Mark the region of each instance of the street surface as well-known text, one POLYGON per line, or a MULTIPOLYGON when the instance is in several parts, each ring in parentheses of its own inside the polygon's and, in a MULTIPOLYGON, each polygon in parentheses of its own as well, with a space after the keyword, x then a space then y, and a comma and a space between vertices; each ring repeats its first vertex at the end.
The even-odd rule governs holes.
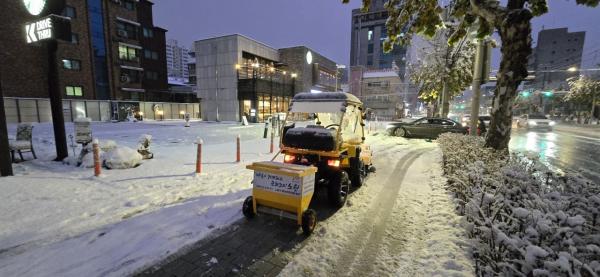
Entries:
POLYGON ((249 221, 242 219, 227 230, 201 242, 163 263, 144 272, 141 276, 277 276, 388 276, 473 276, 473 266, 469 258, 468 247, 460 219, 454 212, 454 205, 443 187, 444 180, 441 176, 439 148, 435 144, 420 140, 409 140, 378 135, 374 149, 374 162, 378 170, 368 178, 366 185, 351 194, 345 207, 337 211, 329 208, 324 190, 318 192, 310 205, 318 211, 319 224, 312 236, 305 238, 297 226, 288 220, 265 216, 249 221))
POLYGON ((600 130, 599 126, 589 126, 585 127, 565 125, 558 125, 551 131, 528 131, 521 129, 513 129, 510 145, 511 150, 536 152, 541 161, 546 164, 549 168, 560 172, 569 171, 579 172, 583 176, 597 183, 600 183, 600 130))

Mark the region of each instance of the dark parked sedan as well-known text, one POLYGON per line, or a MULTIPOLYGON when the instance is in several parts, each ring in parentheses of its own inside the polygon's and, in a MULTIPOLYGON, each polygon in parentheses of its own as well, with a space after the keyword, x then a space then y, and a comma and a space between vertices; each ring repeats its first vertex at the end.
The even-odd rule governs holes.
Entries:
POLYGON ((458 122, 444 118, 423 118, 410 122, 395 122, 389 123, 386 127, 388 134, 403 137, 413 137, 436 138, 441 134, 449 132, 454 133, 467 134, 468 129, 462 126, 458 122))

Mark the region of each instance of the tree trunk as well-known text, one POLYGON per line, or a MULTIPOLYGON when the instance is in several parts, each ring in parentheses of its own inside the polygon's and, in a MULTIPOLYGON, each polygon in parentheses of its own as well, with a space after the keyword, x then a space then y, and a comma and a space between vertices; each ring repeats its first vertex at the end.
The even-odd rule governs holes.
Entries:
POLYGON ((517 89, 520 84, 528 75, 527 66, 528 57, 531 53, 531 25, 530 21, 532 17, 531 13, 525 9, 511 10, 500 23, 496 27, 498 30, 501 38, 502 48, 501 46, 502 59, 498 75, 498 79, 496 89, 493 100, 492 115, 492 120, 486 136, 486 147, 490 147, 499 150, 508 150, 508 146, 510 139, 512 124, 512 105, 517 94, 517 89))
POLYGON ((449 93, 446 79, 444 79, 443 83, 442 96, 441 101, 442 99, 441 116, 443 118, 447 118, 449 113, 449 93))

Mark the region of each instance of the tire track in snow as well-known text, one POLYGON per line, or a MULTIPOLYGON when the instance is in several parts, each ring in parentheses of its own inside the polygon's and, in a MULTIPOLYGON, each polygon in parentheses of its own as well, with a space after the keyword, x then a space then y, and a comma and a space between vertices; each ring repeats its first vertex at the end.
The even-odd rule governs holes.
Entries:
POLYGON ((387 179, 382 189, 373 201, 376 204, 364 215, 366 216, 361 225, 357 228, 358 232, 349 241, 351 244, 347 246, 337 262, 335 268, 348 268, 346 276, 366 276, 372 273, 372 267, 376 260, 382 240, 385 236, 389 218, 391 214, 401 187, 401 183, 405 176, 411 164, 426 151, 421 150, 414 150, 405 155, 403 160, 397 163, 392 174, 387 179))

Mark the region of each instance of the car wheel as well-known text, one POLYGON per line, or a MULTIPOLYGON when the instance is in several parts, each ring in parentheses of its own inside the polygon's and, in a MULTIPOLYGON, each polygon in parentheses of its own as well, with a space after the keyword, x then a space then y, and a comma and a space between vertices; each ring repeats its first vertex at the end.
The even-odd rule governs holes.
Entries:
POLYGON ((250 219, 254 218, 256 214, 255 214, 253 206, 253 198, 252 196, 248 196, 244 201, 242 210, 243 214, 246 218, 250 219))
POLYGON ((405 129, 400 127, 400 128, 395 129, 394 131, 394 135, 398 137, 406 137, 406 131, 405 129))
POLYGON ((316 226, 317 220, 316 212, 311 209, 309 209, 302 213, 302 224, 301 224, 304 235, 308 236, 309 235, 313 232, 316 226))
POLYGON ((329 181, 328 188, 328 198, 331 205, 338 208, 343 207, 347 199, 349 192, 350 183, 347 172, 342 170, 334 174, 329 181))

